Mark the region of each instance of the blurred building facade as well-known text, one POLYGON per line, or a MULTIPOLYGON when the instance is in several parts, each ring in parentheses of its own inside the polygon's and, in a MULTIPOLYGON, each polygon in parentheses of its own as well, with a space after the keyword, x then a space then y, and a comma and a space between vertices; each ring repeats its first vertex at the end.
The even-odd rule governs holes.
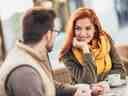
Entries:
MULTIPOLYGON (((128 0, 32 0, 31 3, 31 7, 36 6, 40 6, 52 8, 54 9, 57 15, 57 17, 55 21, 55 29, 61 32, 64 32, 65 25, 69 17, 75 9, 76 9, 80 7, 88 7, 94 9, 98 16, 101 22, 104 29, 111 34, 116 41, 123 42, 128 42, 127 35, 128 27, 127 29, 128 23, 128 0)), ((2 20, 3 26, 4 35, 5 39, 5 43, 7 51, 11 49, 14 45, 16 40, 20 38, 21 39, 22 37, 20 24, 21 24, 20 22, 23 12, 20 13, 16 11, 14 15, 13 13, 8 19, 4 20, 2 20), (11 34, 8 34, 9 33, 11 34)))

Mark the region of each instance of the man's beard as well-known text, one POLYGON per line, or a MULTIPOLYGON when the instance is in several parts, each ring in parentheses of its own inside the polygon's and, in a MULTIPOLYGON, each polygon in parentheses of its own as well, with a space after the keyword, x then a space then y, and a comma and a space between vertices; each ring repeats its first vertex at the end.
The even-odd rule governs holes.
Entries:
POLYGON ((51 45, 47 45, 46 47, 49 53, 50 52, 53 50, 53 46, 51 45))

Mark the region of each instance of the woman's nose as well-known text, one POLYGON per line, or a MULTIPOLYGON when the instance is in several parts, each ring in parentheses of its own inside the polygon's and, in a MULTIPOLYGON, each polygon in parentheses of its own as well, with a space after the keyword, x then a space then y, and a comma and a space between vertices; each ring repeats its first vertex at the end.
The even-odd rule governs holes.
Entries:
POLYGON ((88 33, 89 32, 85 32, 87 31, 83 29, 80 33, 82 35, 87 35, 88 33))

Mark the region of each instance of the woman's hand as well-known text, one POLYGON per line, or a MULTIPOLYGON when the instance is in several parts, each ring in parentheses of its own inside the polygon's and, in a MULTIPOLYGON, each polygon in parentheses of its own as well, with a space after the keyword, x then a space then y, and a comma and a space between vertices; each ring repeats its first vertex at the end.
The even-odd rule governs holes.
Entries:
POLYGON ((74 38, 73 42, 73 46, 78 48, 83 49, 81 50, 85 53, 89 53, 89 48, 88 44, 84 41, 80 41, 75 38, 74 38))
POLYGON ((105 93, 110 91, 110 88, 107 82, 103 81, 104 82, 100 82, 96 84, 93 84, 91 88, 92 90, 92 96, 96 96, 103 95, 105 93))

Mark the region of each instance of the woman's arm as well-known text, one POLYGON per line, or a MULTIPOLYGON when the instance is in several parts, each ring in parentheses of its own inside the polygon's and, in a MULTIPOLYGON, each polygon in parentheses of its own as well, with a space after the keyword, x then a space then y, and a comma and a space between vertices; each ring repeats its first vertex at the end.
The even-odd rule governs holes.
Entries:
POLYGON ((75 86, 67 84, 63 84, 55 81, 56 92, 56 96, 73 96, 75 93, 77 89, 75 86))
POLYGON ((73 55, 72 51, 68 52, 68 53, 64 55, 62 59, 64 63, 70 72, 71 76, 75 79, 76 82, 83 83, 93 83, 97 82, 96 71, 96 67, 90 53, 85 53, 84 56, 84 60, 85 58, 84 62, 85 62, 84 64, 80 64, 73 55))
POLYGON ((120 58, 120 57, 117 52, 116 47, 115 49, 114 43, 111 37, 109 35, 108 37, 110 41, 111 49, 110 50, 110 54, 112 62, 112 71, 109 73, 120 73, 122 78, 125 78, 126 74, 126 70, 122 61, 120 58))

